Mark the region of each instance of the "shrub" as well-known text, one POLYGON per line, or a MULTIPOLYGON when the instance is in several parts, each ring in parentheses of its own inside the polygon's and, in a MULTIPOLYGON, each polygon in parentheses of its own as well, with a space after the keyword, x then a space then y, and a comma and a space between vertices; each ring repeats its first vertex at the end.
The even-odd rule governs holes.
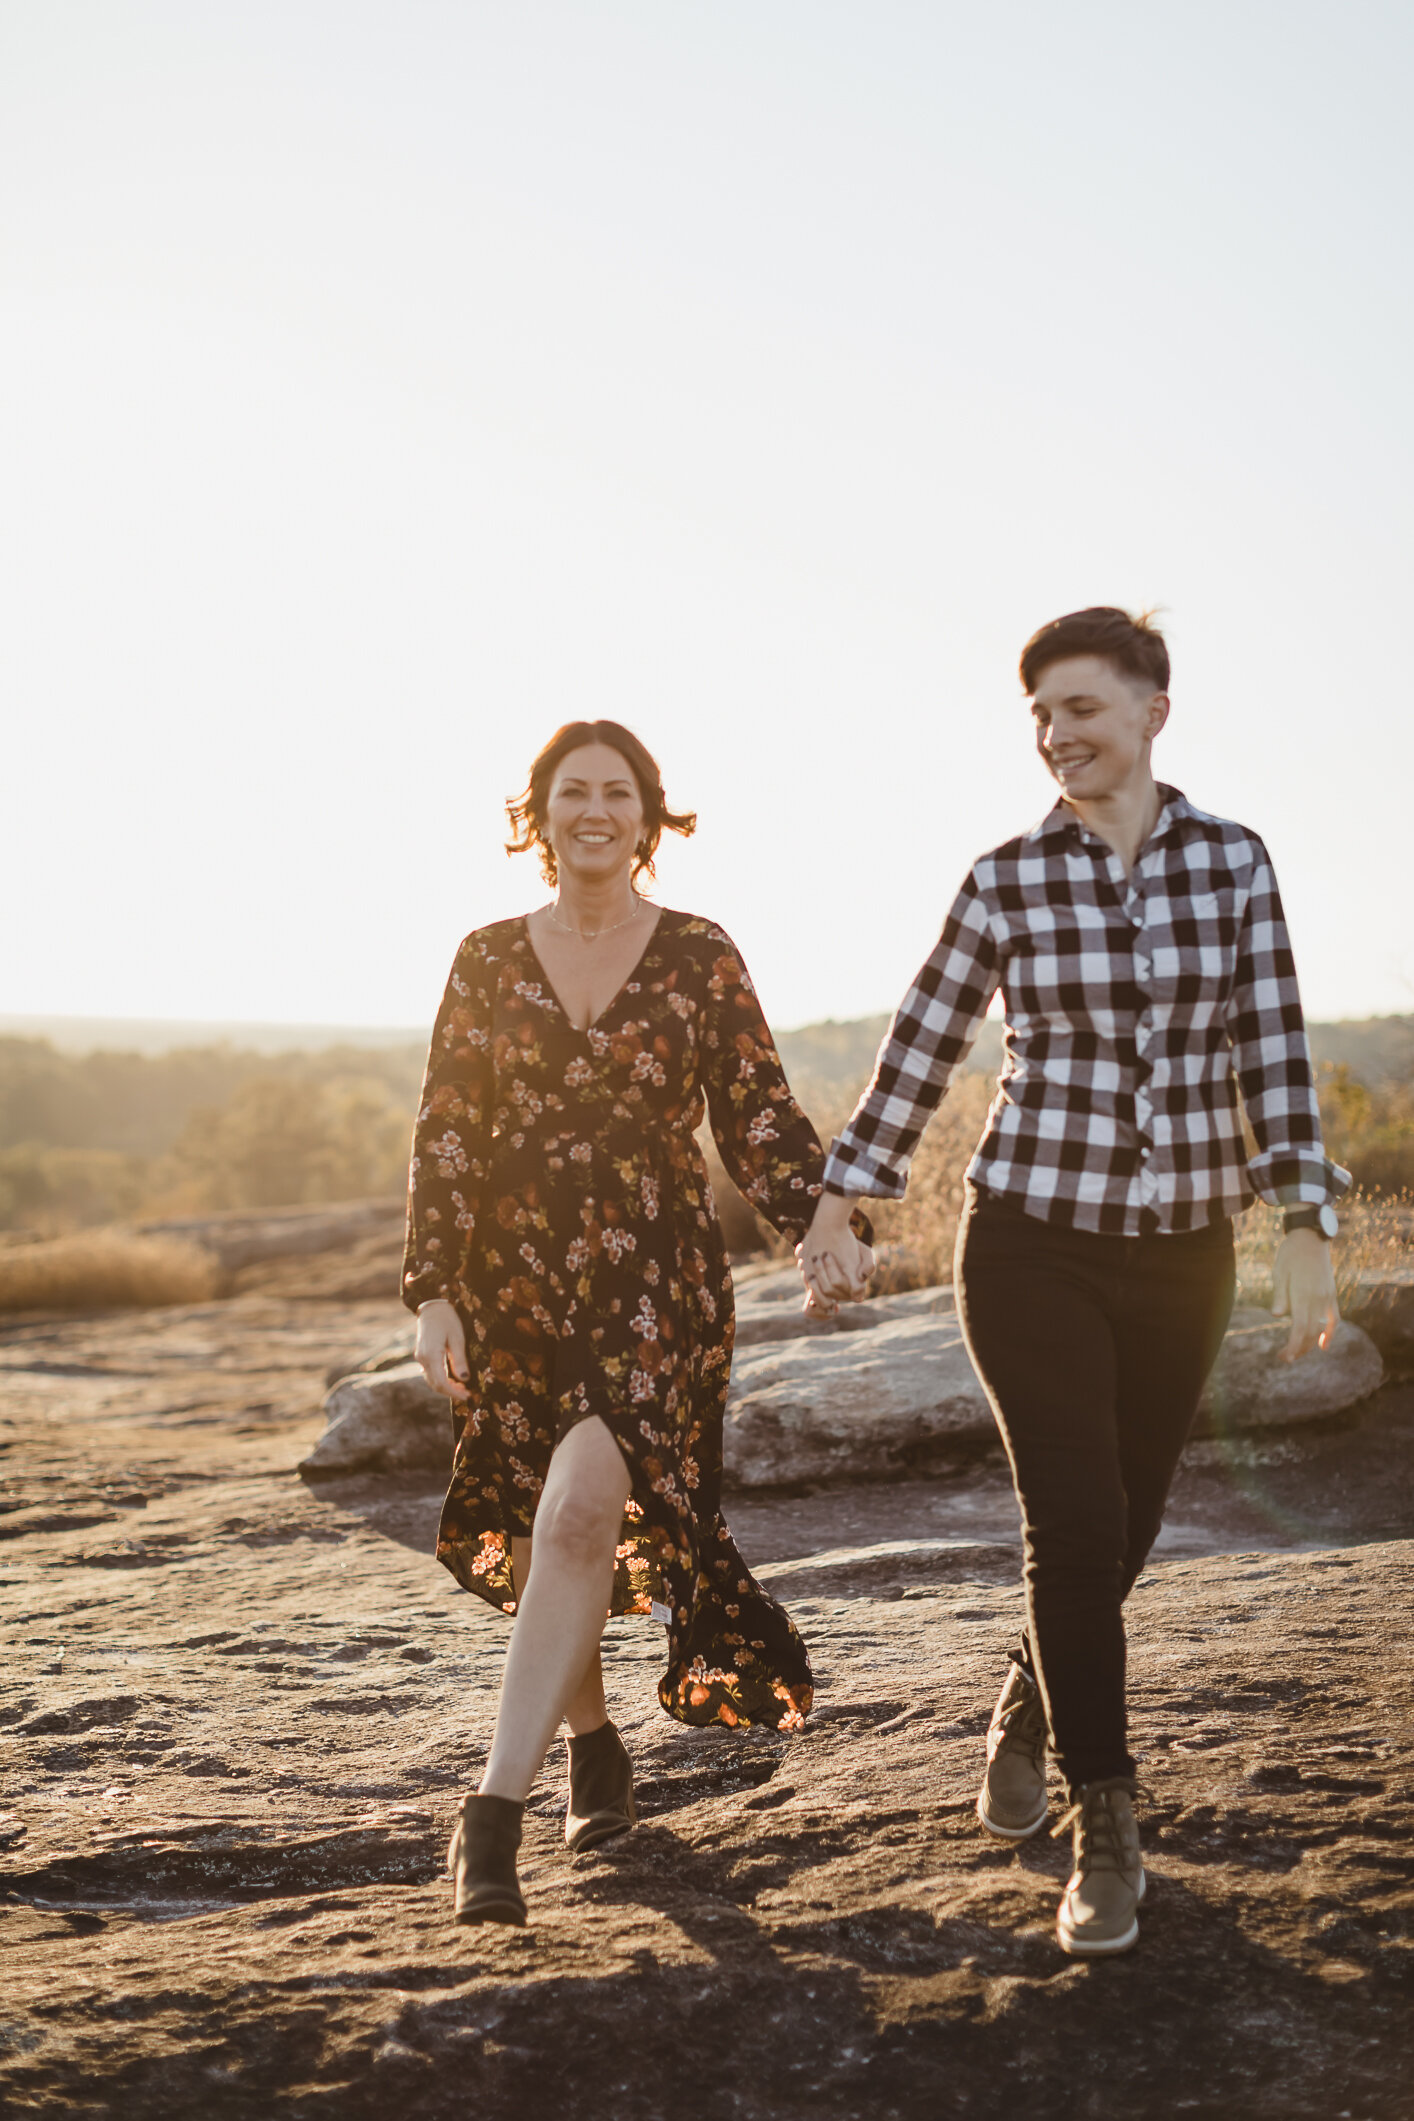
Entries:
POLYGON ((116 1227, 82 1231, 51 1240, 0 1249, 0 1312, 83 1310, 116 1306, 148 1307, 205 1301, 219 1293, 220 1271, 214 1257, 197 1247, 170 1239, 140 1236, 116 1227))

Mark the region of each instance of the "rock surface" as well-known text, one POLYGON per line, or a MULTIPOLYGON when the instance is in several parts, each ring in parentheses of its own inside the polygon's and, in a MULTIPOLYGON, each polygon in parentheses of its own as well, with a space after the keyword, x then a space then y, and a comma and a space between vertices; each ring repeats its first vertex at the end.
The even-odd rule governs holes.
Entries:
POLYGON ((450 1470, 453 1443, 452 1415, 448 1400, 428 1389, 419 1366, 411 1360, 382 1365, 376 1370, 345 1377, 327 1393, 324 1403, 326 1427, 316 1447, 301 1461, 300 1472, 316 1475, 374 1468, 393 1471, 412 1469, 450 1470))
POLYGON ((528 1817, 524 1874, 535 1920, 526 1933, 456 1931, 440 1866, 453 1807, 485 1756, 506 1630, 429 1560, 436 1488, 383 1473, 306 1485, 291 1470, 318 1434, 320 1379, 341 1348, 375 1343, 397 1319, 393 1306, 285 1305, 249 1296, 228 1304, 0 1332, 0 1612, 8 1643, 0 1694, 9 1770, 0 1822, 0 2108, 33 2115, 379 2121, 390 2115, 563 2117, 570 2121, 914 2121, 1024 2114, 1036 2121, 1406 2121, 1414 1934, 1414 1760, 1409 1673, 1387 1617, 1407 1609, 1414 1549, 1414 1389, 1385 1390, 1352 1424, 1212 1438, 1189 1449, 1164 1539, 1131 1604, 1133 1698, 1151 1882, 1139 1951, 1109 1966, 1066 1961, 1051 1928, 1068 1852, 1046 1837, 1017 1851, 984 1840, 971 1813, 985 1724, 1019 1606, 1015 1510, 997 1452, 944 1478, 736 1500, 730 1515, 742 1548, 794 1610, 816 1659, 818 1706, 804 1735, 685 1731, 655 1710, 662 1637, 650 1622, 613 1622, 605 1646, 611 1702, 637 1762, 642 1824, 627 1840, 572 1862, 561 1842, 562 1768, 552 1763, 528 1817))
MULTIPOLYGON (((926 1289, 845 1306, 829 1322, 812 1322, 800 1310, 799 1280, 792 1267, 747 1280, 739 1298, 739 1325, 724 1440, 727 1487, 741 1489, 904 1477, 975 1455, 996 1436, 992 1414, 964 1347, 951 1288, 926 1289)), ((1367 1398, 1383 1380, 1383 1365, 1375 1345, 1360 1328, 1343 1321, 1331 1348, 1288 1366, 1278 1359, 1289 1329, 1266 1311, 1239 1308, 1200 1408, 1196 1434, 1234 1433, 1328 1418, 1367 1398)), ((405 1358, 413 1339, 410 1324, 364 1361, 358 1374, 335 1383, 326 1402, 326 1431, 301 1470, 322 1475, 377 1467, 447 1469, 451 1434, 443 1405, 405 1358)))
MULTIPOLYGON (((227 1273, 275 1260, 339 1252, 373 1238, 387 1247, 390 1233, 396 1235, 405 1214, 405 1201, 399 1196, 295 1208, 226 1211, 199 1217, 185 1217, 146 1222, 136 1226, 140 1235, 178 1237, 211 1253, 227 1273)), ((396 1265, 386 1294, 397 1294, 396 1265)))
POLYGON ((1368 1334, 1378 1348, 1392 1374, 1403 1376, 1414 1374, 1414 1267, 1401 1270, 1388 1269, 1362 1277, 1346 1306, 1348 1316, 1368 1334))

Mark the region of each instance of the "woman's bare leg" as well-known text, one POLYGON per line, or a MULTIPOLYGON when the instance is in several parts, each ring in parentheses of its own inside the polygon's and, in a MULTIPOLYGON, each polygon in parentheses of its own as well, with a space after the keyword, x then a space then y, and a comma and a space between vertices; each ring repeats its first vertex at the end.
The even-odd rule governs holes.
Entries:
MULTIPOLYGON (((578 1687, 565 1706, 564 1719, 572 1735, 579 1736, 601 1729, 609 1714, 605 1693, 600 1643, 597 1638, 588 1665, 578 1687)), ((529 1577, 533 1546, 531 1538, 515 1538, 512 1543, 512 1567, 518 1605, 529 1577)))
POLYGON ((627 1466, 608 1428, 595 1416, 573 1427, 552 1456, 534 1527, 534 1562, 519 1604, 507 1657, 494 1738, 480 1793, 524 1802, 570 1702, 580 1705, 605 1622, 612 1591, 615 1554, 631 1485, 627 1466))

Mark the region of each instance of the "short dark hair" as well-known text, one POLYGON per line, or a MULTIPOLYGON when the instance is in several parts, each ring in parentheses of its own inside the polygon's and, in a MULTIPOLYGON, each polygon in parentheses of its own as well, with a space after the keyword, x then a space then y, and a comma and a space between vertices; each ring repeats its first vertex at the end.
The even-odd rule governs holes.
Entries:
POLYGON ((1119 672, 1153 685, 1156 691, 1167 692, 1171 665, 1165 641, 1148 611, 1133 615, 1118 607, 1092 607, 1065 615, 1039 628, 1027 642, 1020 659, 1020 676, 1027 695, 1033 695, 1043 672, 1057 661, 1090 654, 1106 660, 1119 672))
POLYGON ((543 875, 551 885, 558 879, 554 853, 545 835, 550 790, 558 765, 575 749, 598 742, 620 753, 637 781, 644 812, 644 825, 633 868, 634 881, 642 874, 653 875, 653 860, 664 829, 689 837, 695 829, 696 813, 674 813, 667 806, 659 766, 642 741, 624 726, 610 719, 570 721, 555 732, 533 761, 524 794, 508 800, 506 806, 514 837, 506 846, 511 854, 537 849, 543 875))

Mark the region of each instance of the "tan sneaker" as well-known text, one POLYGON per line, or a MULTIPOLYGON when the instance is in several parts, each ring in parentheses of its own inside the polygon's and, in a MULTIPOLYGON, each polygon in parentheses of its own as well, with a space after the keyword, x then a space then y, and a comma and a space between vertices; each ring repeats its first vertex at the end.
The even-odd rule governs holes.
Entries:
POLYGON ((1062 1950, 1077 1956, 1113 1955, 1129 1950, 1139 1939, 1138 1908, 1147 1888, 1133 1806, 1133 1784, 1122 1777, 1086 1784, 1078 1801, 1053 1830, 1056 1836, 1074 1827, 1074 1868, 1058 1911, 1057 1934, 1062 1950))
POLYGON ((1047 1818, 1046 1758, 1047 1732, 1044 1707, 1036 1684, 1022 1668, 1013 1662, 996 1705, 987 1735, 987 1768, 976 1806, 977 1816, 988 1833, 1005 1840, 1020 1841, 1036 1834, 1047 1818))

